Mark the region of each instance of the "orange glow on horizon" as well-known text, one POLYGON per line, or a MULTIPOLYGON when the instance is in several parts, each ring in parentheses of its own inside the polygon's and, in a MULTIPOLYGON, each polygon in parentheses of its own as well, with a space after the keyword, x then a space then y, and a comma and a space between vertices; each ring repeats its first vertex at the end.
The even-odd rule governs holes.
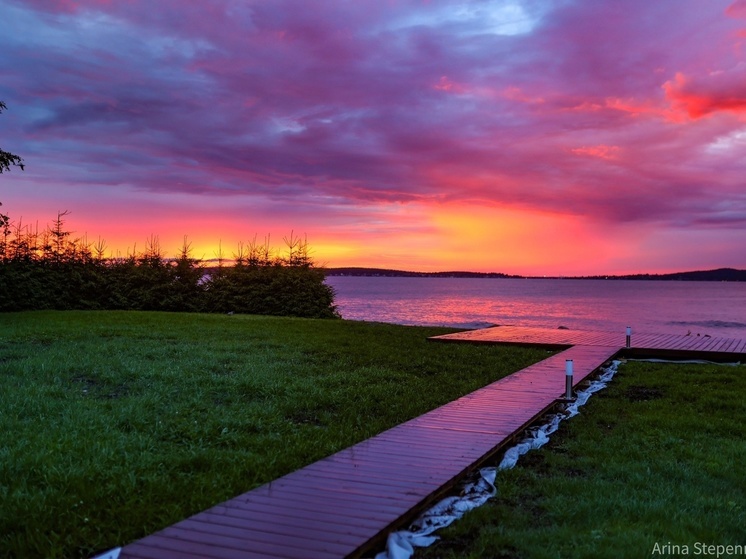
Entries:
POLYGON ((456 208, 449 206, 440 210, 434 217, 442 228, 442 248, 439 254, 440 259, 451 263, 452 268, 466 269, 463 264, 470 263, 478 271, 492 271, 519 274, 541 274, 550 269, 561 275, 574 273, 578 266, 588 262, 588 253, 597 254, 606 252, 606 247, 572 216, 507 207, 471 206, 464 205, 456 208))
MULTIPOLYGON (((321 225, 298 216, 273 216, 266 212, 245 210, 227 211, 224 199, 215 207, 205 205, 198 210, 181 205, 169 207, 152 205, 147 211, 128 211, 124 203, 118 206, 117 215, 100 206, 79 204, 66 219, 66 229, 72 232, 71 238, 86 238, 88 243, 106 242, 106 256, 123 256, 144 250, 151 236, 157 238, 162 254, 169 258, 178 255, 186 237, 193 257, 208 262, 216 260, 221 249, 226 262, 232 260, 241 242, 246 247, 251 241, 263 245, 267 236, 274 254, 285 253, 283 238, 292 234, 307 239, 311 256, 317 265, 327 267, 367 267, 431 272, 438 271, 497 272, 520 275, 589 275, 674 272, 689 269, 704 269, 702 265, 680 265, 669 257, 672 238, 652 226, 642 227, 638 224, 610 226, 589 217, 481 202, 383 204, 368 206, 358 219, 356 214, 321 225), (647 260, 640 260, 640 254, 650 254, 647 260), (135 219, 124 219, 122 215, 135 215, 135 219)), ((25 218, 29 209, 7 204, 11 217, 23 216, 23 223, 36 224, 37 212, 25 218)), ((38 220, 40 230, 49 225, 55 216, 46 211, 38 220)), ((133 195, 131 202, 135 208, 139 203, 133 195)))

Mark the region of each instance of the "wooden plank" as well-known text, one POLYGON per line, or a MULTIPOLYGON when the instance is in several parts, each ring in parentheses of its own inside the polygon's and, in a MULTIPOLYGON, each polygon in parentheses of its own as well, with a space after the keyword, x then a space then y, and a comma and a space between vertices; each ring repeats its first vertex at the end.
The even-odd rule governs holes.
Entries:
POLYGON ((701 351, 712 351, 720 343, 720 339, 715 337, 707 336, 701 336, 702 341, 694 346, 693 345, 694 349, 701 351))
POLYGON ((667 339, 667 334, 633 334, 630 341, 633 348, 643 348, 648 349, 657 347, 667 339))
MULTIPOLYGON (((147 542, 139 541, 132 543, 122 550, 119 556, 120 559, 205 559, 204 555, 189 552, 185 550, 179 552, 175 551, 167 550, 157 547, 157 539, 154 535, 149 538, 147 542)), ((255 559, 249 555, 244 559, 255 559)))
POLYGON ((253 526, 252 521, 255 517, 261 520, 271 519, 278 526, 286 526, 291 527, 299 525, 324 533, 347 535, 358 535, 380 526, 386 517, 375 518, 368 516, 350 517, 350 515, 335 511, 303 510, 297 508, 283 507, 274 502, 260 504, 255 502, 240 506, 226 506, 220 505, 191 517, 207 522, 242 527, 253 526))
POLYGON ((351 486, 359 484, 370 487, 370 489, 382 491, 389 490, 402 491, 415 490, 428 491, 438 486, 438 478, 433 476, 426 478, 414 474, 418 473, 407 469, 383 469, 388 463, 379 460, 368 462, 358 462, 358 472, 352 472, 348 470, 321 472, 313 472, 303 469, 298 478, 313 484, 317 479, 321 482, 328 481, 337 482, 341 486, 347 485, 351 486))
POLYGON ((702 338, 695 336, 686 336, 684 340, 675 348, 680 349, 690 350, 695 348, 702 343, 702 338))
POLYGON ((729 353, 731 352, 731 348, 735 345, 735 340, 731 338, 724 338, 722 343, 719 347, 717 351, 719 353, 729 353))
POLYGON ((713 348, 713 351, 719 352, 723 352, 727 350, 725 349, 732 344, 732 340, 728 338, 720 338, 719 342, 716 347, 713 348))
POLYGON ((398 507, 401 497, 404 492, 398 493, 394 491, 384 492, 377 488, 372 488, 368 485, 353 483, 336 483, 332 480, 324 480, 316 479, 310 480, 301 478, 297 476, 288 476, 272 483, 275 490, 283 489, 295 491, 297 495, 324 496, 331 502, 337 499, 348 502, 361 503, 373 506, 378 505, 398 507))
POLYGON ((359 534, 343 534, 317 531, 307 524, 285 525, 275 524, 259 518, 254 518, 251 524, 243 527, 234 526, 221 522, 210 522, 203 517, 197 516, 180 522, 166 531, 188 541, 201 542, 232 547, 239 550, 276 545, 279 541, 284 548, 291 548, 306 552, 306 556, 313 556, 316 551, 333 552, 341 556, 355 548, 359 539, 359 534))
MULTIPOLYGON (((372 465, 377 464, 378 469, 381 473, 396 472, 399 477, 406 482, 417 483, 426 482, 430 479, 437 479, 442 473, 455 465, 459 465, 470 458, 477 451, 450 453, 450 445, 444 444, 431 455, 420 457, 417 462, 395 454, 377 453, 371 453, 355 458, 355 464, 348 464, 340 462, 340 466, 346 466, 337 470, 327 470, 316 473, 309 471, 312 475, 330 476, 343 475, 372 476, 372 480, 378 477, 387 477, 374 475, 378 472, 370 472, 367 468, 372 465), (443 454, 443 449, 449 449, 449 453, 443 454)), ((401 452, 406 452, 403 448, 401 452)))
POLYGON ((323 468, 319 466, 305 471, 312 474, 316 472, 351 475, 356 475, 362 479, 368 473, 361 471, 360 465, 364 463, 374 461, 404 470, 410 468, 420 471, 429 470, 437 474, 438 469, 427 467, 432 461, 437 461, 445 467, 462 461, 461 452, 455 452, 447 457, 442 457, 442 447, 440 451, 442 460, 438 458, 438 452, 434 450, 429 456, 420 456, 415 462, 411 457, 407 456, 403 447, 398 446, 401 443, 395 443, 397 446, 392 447, 390 442, 386 442, 386 446, 381 444, 379 450, 371 449, 365 452, 356 453, 355 457, 339 456, 331 457, 325 464, 323 468))
POLYGON ((390 494, 379 499, 369 498, 350 492, 333 492, 326 488, 321 489, 296 483, 292 485, 275 486, 268 496, 285 502, 290 507, 294 501, 305 501, 314 504, 318 510, 357 510, 363 503, 368 510, 387 514, 396 514, 401 508, 395 497, 393 499, 390 494))
MULTIPOLYGON (((272 549, 266 547, 262 549, 255 549, 251 547, 241 550, 201 543, 189 542, 165 536, 160 532, 147 537, 147 543, 143 539, 131 545, 136 553, 142 554, 147 547, 159 553, 155 556, 161 559, 191 559, 195 557, 202 559, 267 559, 273 557, 291 559, 287 554, 283 555, 284 551, 279 545, 272 549)), ((131 559, 129 552, 130 545, 121 549, 119 559, 131 559)))
POLYGON ((689 347, 694 350, 702 349, 706 347, 713 342, 713 338, 710 336, 693 336, 693 343, 689 347))
MULTIPOLYGON (((470 456, 476 453, 480 454, 483 453, 484 449, 489 447, 489 442, 482 438, 472 439, 467 439, 462 436, 457 439, 450 439, 449 449, 464 456, 470 456)), ((413 427, 411 430, 411 436, 415 441, 411 445, 421 447, 424 445, 432 445, 429 447, 442 452, 443 447, 431 439, 438 437, 437 433, 425 432, 421 430, 417 430, 413 427), (425 439, 423 434, 431 434, 430 438, 425 439)), ((398 444, 406 444, 406 441, 401 438, 403 435, 396 434, 389 438, 383 439, 398 444)))
MULTIPOLYGON (((198 514, 212 514, 241 517, 259 511, 265 511, 271 515, 286 517, 294 519, 308 517, 330 518, 349 517, 353 519, 351 526, 365 525, 370 522, 376 523, 390 515, 395 507, 378 510, 370 509, 364 510, 359 507, 357 502, 347 503, 340 500, 335 501, 335 507, 332 511, 326 505, 326 500, 320 496, 308 497, 292 492, 287 495, 259 496, 253 494, 245 498, 235 498, 215 506, 198 514), (294 499, 288 498, 294 496, 294 499)), ((330 526, 329 531, 338 532, 339 530, 330 526)))
POLYGON ((681 345, 682 341, 679 336, 671 335, 667 335, 661 342, 657 344, 656 349, 677 349, 681 345))

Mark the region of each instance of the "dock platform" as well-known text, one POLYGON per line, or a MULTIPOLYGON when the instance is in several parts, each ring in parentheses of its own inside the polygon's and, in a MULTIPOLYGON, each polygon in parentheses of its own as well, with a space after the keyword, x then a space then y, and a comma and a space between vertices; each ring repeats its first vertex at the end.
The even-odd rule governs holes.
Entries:
POLYGON ((743 360, 746 356, 746 339, 693 335, 641 333, 632 332, 630 347, 626 347, 626 331, 612 332, 508 326, 497 326, 489 328, 459 332, 430 338, 437 341, 450 342, 489 343, 527 345, 558 348, 563 348, 580 345, 591 346, 615 346, 624 349, 626 357, 638 357, 645 356, 676 359, 702 359, 715 361, 730 360, 743 360))

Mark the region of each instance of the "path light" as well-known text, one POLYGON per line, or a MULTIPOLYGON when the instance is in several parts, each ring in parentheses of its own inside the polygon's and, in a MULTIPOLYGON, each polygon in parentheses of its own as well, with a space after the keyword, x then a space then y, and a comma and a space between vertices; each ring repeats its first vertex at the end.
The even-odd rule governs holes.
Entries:
POLYGON ((565 398, 570 401, 573 397, 573 389, 572 391, 573 383, 573 360, 569 358, 566 362, 566 391, 565 398))
POLYGON ((626 348, 630 348, 631 346, 631 327, 627 325, 626 330, 626 348))

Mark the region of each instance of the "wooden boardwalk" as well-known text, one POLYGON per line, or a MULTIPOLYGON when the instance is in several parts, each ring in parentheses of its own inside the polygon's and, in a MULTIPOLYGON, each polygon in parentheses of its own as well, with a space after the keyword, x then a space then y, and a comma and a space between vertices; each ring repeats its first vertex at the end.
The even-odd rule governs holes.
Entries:
POLYGON ((329 558, 356 557, 383 546, 388 531, 402 527, 443 496, 454 484, 497 452, 525 427, 537 419, 563 395, 565 386, 565 359, 573 359, 576 385, 620 351, 617 345, 573 347, 423 415, 267 484, 209 509, 121 549, 119 559, 188 559, 329 558))
POLYGON ((497 327, 430 338, 442 342, 499 343, 539 345, 565 349, 545 360, 342 451, 175 524, 106 555, 118 559, 293 559, 357 557, 383 547, 388 532, 405 527, 411 520, 447 493, 460 479, 484 463, 512 441, 515 436, 549 410, 565 392, 565 360, 573 359, 575 386, 619 353, 738 360, 746 357, 746 340, 690 336, 633 334, 631 348, 625 349, 626 333, 590 332, 512 327, 497 327))

